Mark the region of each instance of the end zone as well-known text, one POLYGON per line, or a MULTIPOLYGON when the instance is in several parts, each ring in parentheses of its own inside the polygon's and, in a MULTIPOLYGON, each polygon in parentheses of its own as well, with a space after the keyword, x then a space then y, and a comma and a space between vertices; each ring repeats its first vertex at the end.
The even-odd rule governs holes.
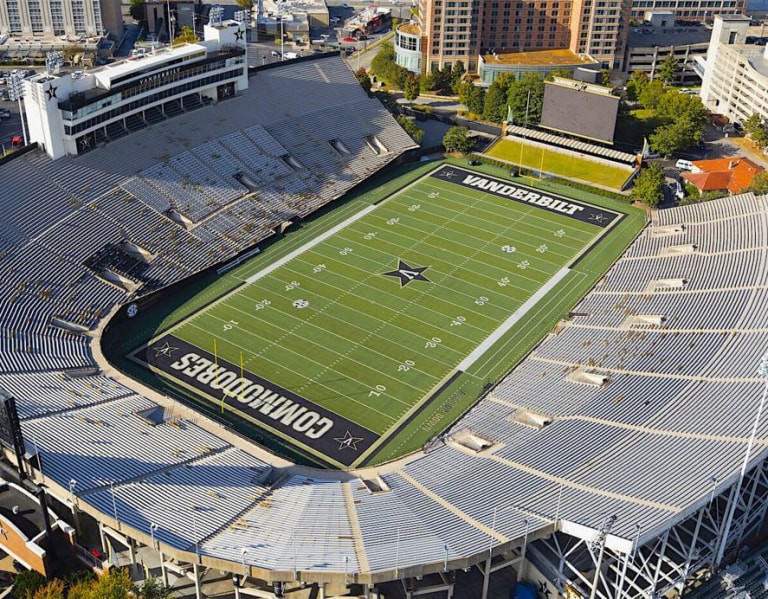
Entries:
POLYGON ((381 436, 356 423, 212 354, 173 335, 165 335, 132 352, 130 357, 144 366, 208 399, 212 404, 226 407, 231 413, 275 434, 316 457, 343 467, 349 467, 381 436))

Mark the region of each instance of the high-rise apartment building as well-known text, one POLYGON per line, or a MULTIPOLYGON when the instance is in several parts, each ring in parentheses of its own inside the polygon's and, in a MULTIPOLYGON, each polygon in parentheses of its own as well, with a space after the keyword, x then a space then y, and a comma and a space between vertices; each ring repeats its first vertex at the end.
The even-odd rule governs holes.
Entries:
POLYGON ((395 41, 398 63, 412 71, 428 72, 434 68, 442 68, 461 60, 469 71, 476 71, 479 54, 502 54, 560 48, 570 49, 577 54, 589 54, 609 68, 620 68, 625 43, 632 0, 420 0, 418 22, 402 25, 398 30, 395 41))
POLYGON ((71 38, 99 36, 105 32, 120 34, 122 26, 120 0, 0 0, 0 35, 6 35, 17 38, 28 38, 52 36, 67 36, 71 38))
POLYGON ((435 68, 442 68, 461 60, 469 71, 476 72, 479 55, 508 54, 541 50, 568 49, 576 55, 594 59, 605 68, 623 70, 630 19, 644 19, 647 11, 665 11, 673 19, 699 21, 711 20, 714 14, 744 13, 746 0, 420 0, 417 21, 399 26, 395 39, 397 63, 414 72, 428 72, 435 68))

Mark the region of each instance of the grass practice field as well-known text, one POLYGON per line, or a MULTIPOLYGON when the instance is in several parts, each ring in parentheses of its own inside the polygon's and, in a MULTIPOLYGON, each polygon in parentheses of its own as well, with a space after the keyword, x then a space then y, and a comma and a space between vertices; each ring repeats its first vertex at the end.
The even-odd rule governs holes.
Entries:
POLYGON ((134 359, 220 410, 248 421, 320 463, 347 468, 373 463, 378 452, 417 420, 427 418, 437 399, 484 359, 491 348, 550 300, 555 287, 582 276, 567 267, 620 222, 623 214, 446 164, 380 203, 368 206, 273 262, 255 261, 262 268, 254 272, 239 270, 242 285, 153 338, 132 354, 134 359))
POLYGON ((631 174, 631 169, 616 167, 580 158, 572 154, 567 154, 523 142, 517 139, 503 138, 496 142, 485 154, 517 165, 521 165, 525 168, 552 174, 568 179, 577 179, 616 190, 620 190, 631 174))

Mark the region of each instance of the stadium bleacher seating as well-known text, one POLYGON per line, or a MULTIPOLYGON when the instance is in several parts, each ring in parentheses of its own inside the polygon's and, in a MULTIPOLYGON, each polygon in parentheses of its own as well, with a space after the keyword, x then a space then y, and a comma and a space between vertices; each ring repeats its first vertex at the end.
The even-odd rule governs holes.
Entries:
POLYGON ((638 522, 651 530, 710 494, 712 476, 722 481, 738 470, 763 384, 753 372, 765 348, 768 205, 751 194, 658 212, 652 223, 574 311, 580 313, 547 338, 444 437, 446 442, 381 475, 389 490, 371 493, 359 478, 291 472, 266 483, 268 464, 189 421, 166 412, 159 423, 142 416, 158 405, 99 373, 73 378, 66 370, 97 366, 90 350, 92 339, 60 322, 92 329, 114 305, 129 299, 129 292, 103 279, 98 269, 111 268, 147 287, 167 285, 221 262, 266 238, 284 220, 309 213, 336 198, 395 158, 411 142, 377 103, 365 96, 341 60, 322 60, 265 71, 249 97, 232 99, 212 129, 198 124, 200 112, 150 126, 78 158, 53 162, 34 152, 1 165, 8 214, 0 226, 0 386, 17 395, 24 434, 42 455, 46 476, 63 487, 76 478, 78 498, 111 515, 115 505, 122 524, 147 534, 150 521, 163 523, 156 537, 173 547, 239 563, 247 546, 247 561, 266 568, 323 571, 379 571, 443 560, 447 545, 451 559, 478 556, 491 545, 562 518, 597 528, 607 512, 619 515, 612 533, 631 538, 638 522), (450 440, 467 429, 489 440, 493 447, 478 456, 450 440), (127 241, 149 253, 145 268, 119 261, 127 241), (661 326, 637 327, 626 320, 637 314, 664 314, 661 326), (602 385, 574 381, 569 375, 580 368, 605 377, 602 385), (526 412, 546 415, 548 424, 531 428, 519 416, 526 412), (683 288, 648 288, 664 277, 686 280, 683 288), (683 243, 696 246, 692 253, 673 255, 664 252, 683 243), (375 153, 367 140, 375 136, 388 151, 375 153), (680 226, 680 234, 658 235, 659 227, 680 226), (256 185, 258 193, 235 177, 239 173, 256 185), (190 221, 173 220, 174 210, 190 221))

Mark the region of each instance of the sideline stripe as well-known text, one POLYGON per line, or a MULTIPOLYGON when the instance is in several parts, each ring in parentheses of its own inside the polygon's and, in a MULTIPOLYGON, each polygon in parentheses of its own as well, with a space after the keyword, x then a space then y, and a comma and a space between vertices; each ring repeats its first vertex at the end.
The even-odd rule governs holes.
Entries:
POLYGON ((567 268, 562 268, 525 302, 507 319, 468 355, 456 368, 465 371, 478 359, 548 293, 571 271, 567 268))
POLYGON ((268 266, 247 278, 245 282, 250 284, 267 275, 296 257, 322 242, 361 218, 376 209, 377 205, 374 204, 367 207, 306 243, 268 266))

